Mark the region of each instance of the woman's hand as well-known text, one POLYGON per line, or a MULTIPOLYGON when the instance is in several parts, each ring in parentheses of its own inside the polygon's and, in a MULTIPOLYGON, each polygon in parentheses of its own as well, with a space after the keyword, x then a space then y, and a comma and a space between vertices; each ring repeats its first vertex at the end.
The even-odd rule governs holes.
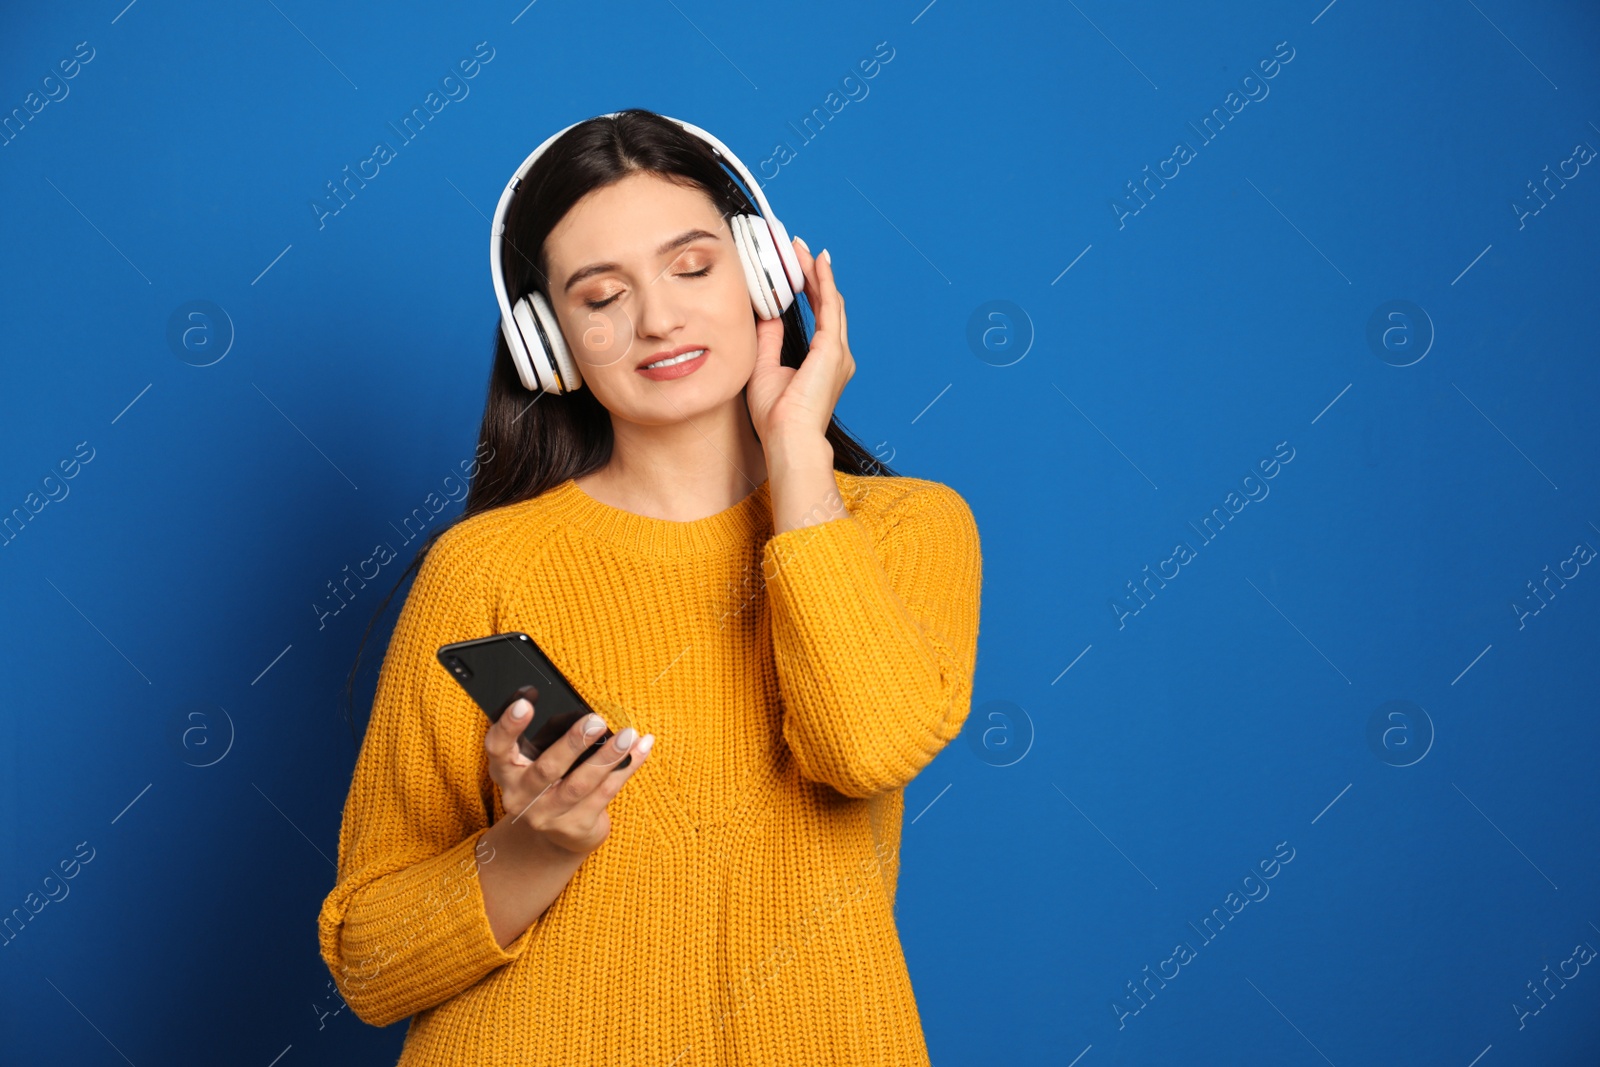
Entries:
POLYGON ((595 850, 610 833, 609 802, 642 765, 655 741, 652 734, 639 739, 633 727, 626 727, 605 746, 563 778, 576 760, 607 728, 600 716, 588 714, 534 760, 525 755, 519 743, 524 730, 533 720, 531 701, 537 699, 537 688, 527 686, 526 697, 515 700, 487 730, 485 740, 491 778, 499 786, 509 823, 524 827, 542 845, 566 854, 585 855, 595 850), (634 756, 628 767, 612 771, 630 752, 634 756))
POLYGON ((808 355, 798 369, 781 366, 780 360, 784 329, 783 317, 757 321, 757 360, 745 392, 754 430, 768 452, 792 443, 808 448, 823 440, 839 396, 856 368, 849 349, 844 301, 837 288, 828 250, 816 259, 798 236, 792 243, 806 280, 803 290, 812 307, 816 323, 808 355))

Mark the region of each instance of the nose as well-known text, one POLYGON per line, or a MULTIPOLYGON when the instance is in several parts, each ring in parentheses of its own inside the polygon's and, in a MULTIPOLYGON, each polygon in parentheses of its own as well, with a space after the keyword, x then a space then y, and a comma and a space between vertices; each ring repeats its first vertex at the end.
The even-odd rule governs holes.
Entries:
POLYGON ((685 324, 686 317, 682 294, 674 294, 673 286, 660 284, 660 278, 640 289, 634 310, 635 323, 639 337, 665 339, 671 336, 685 324))

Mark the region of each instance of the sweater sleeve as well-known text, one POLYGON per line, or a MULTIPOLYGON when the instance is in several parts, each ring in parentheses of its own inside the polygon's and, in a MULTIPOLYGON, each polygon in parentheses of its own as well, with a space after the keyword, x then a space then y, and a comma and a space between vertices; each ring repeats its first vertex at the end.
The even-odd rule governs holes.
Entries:
POLYGON ((336 883, 322 905, 318 921, 320 950, 344 999, 362 1020, 382 1027, 448 1000, 524 951, 529 931, 502 950, 489 924, 478 876, 476 845, 489 824, 486 802, 494 797, 482 740, 489 720, 437 661, 439 645, 494 633, 495 614, 471 558, 448 532, 429 549, 402 609, 379 675, 371 717, 355 766, 341 825, 336 883))
POLYGON ((783 736, 805 778, 829 785, 846 795, 864 799, 905 785, 958 734, 970 709, 979 616, 981 557, 977 527, 967 503, 951 488, 931 481, 892 507, 877 538, 855 514, 776 534, 764 548, 776 667, 784 703, 783 736))

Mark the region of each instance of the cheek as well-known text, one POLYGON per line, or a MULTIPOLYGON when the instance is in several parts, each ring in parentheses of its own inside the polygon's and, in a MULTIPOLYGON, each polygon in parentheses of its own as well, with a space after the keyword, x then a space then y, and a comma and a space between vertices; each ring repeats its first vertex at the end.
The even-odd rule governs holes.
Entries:
POLYGON ((749 299, 742 269, 737 260, 730 260, 725 270, 721 271, 716 291, 719 318, 732 319, 742 304, 748 306, 749 299))
POLYGON ((740 266, 736 261, 724 279, 724 285, 719 294, 719 317, 723 325, 739 336, 746 330, 753 340, 755 315, 747 284, 740 266))
POLYGON ((717 331, 725 344, 729 344, 740 350, 748 349, 753 359, 756 336, 755 324, 757 320, 745 282, 741 276, 736 287, 730 287, 720 308, 717 331))
POLYGON ((562 321, 563 333, 573 354, 581 363, 585 372, 602 372, 615 365, 625 365, 634 343, 634 332, 632 320, 618 302, 599 309, 584 308, 570 321, 562 321))

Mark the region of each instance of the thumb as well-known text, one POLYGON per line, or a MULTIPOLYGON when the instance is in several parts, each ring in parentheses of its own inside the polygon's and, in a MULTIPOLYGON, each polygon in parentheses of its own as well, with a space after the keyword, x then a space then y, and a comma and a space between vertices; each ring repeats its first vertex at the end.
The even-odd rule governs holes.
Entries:
POLYGON ((768 320, 758 319, 756 323, 757 343, 756 368, 776 367, 780 364, 782 344, 785 328, 783 317, 768 320))

